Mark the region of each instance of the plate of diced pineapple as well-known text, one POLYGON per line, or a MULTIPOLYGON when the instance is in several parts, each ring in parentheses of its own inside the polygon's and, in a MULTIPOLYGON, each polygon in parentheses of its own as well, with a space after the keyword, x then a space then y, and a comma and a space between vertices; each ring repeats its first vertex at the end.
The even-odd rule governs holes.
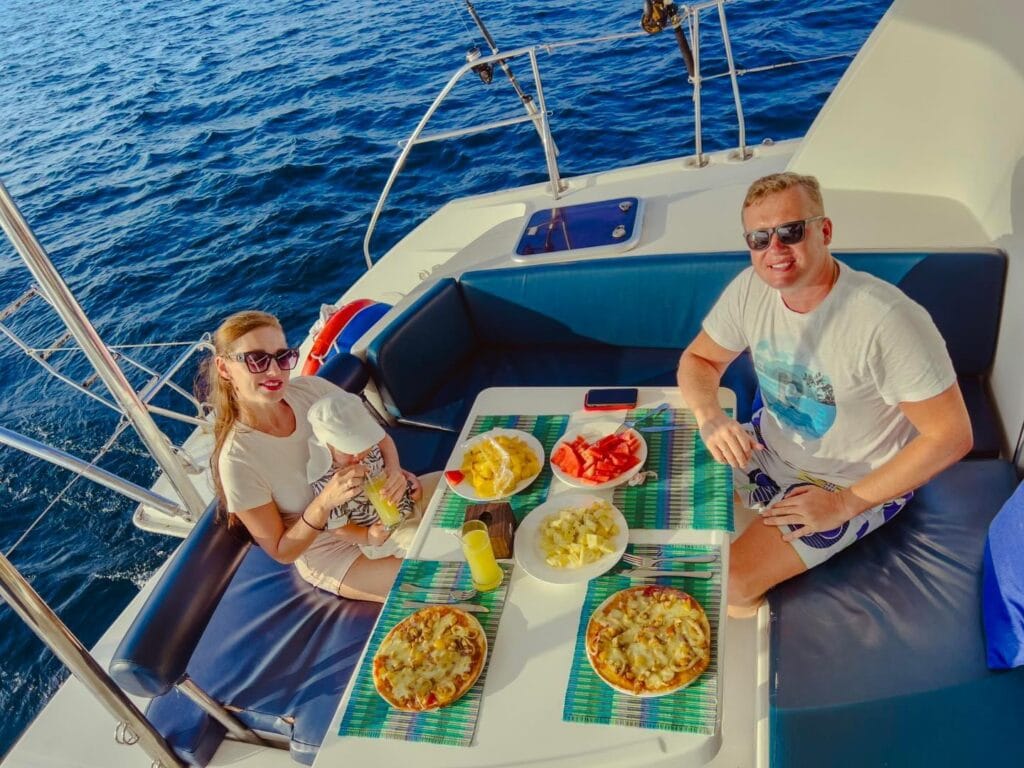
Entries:
POLYGON ((541 443, 531 434, 520 430, 497 428, 480 434, 460 444, 452 454, 445 471, 445 478, 454 492, 467 499, 478 501, 506 498, 526 488, 538 475, 543 467, 545 454, 541 443))
POLYGON ((530 512, 522 521, 516 532, 514 551, 516 562, 530 575, 548 583, 565 584, 585 581, 602 574, 618 562, 625 550, 628 539, 628 526, 621 512, 607 500, 592 494, 576 493, 563 493, 553 496, 530 512))

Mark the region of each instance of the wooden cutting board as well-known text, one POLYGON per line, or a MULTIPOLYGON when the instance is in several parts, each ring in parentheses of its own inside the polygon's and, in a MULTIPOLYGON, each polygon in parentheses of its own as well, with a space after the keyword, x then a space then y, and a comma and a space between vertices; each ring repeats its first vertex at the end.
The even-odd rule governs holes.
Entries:
POLYGON ((517 523, 510 504, 506 502, 492 502, 472 505, 467 507, 464 520, 469 521, 479 519, 488 526, 488 531, 495 557, 499 559, 510 559, 513 555, 513 546, 515 531, 517 523))

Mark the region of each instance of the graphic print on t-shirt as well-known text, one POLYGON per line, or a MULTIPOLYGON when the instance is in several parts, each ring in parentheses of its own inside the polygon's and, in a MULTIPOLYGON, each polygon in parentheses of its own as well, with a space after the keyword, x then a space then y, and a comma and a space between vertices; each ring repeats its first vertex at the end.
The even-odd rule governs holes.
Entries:
POLYGON ((829 378, 821 372, 815 371, 796 361, 791 354, 783 350, 772 349, 767 341, 761 341, 754 351, 754 364, 765 404, 784 426, 789 427, 802 437, 811 440, 821 439, 834 423, 836 411, 833 387, 829 378))

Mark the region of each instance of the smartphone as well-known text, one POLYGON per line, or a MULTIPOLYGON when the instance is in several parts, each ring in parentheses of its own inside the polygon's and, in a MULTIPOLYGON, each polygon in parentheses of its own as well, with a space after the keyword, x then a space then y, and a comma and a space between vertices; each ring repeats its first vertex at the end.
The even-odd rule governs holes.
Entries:
POLYGON ((585 394, 584 403, 585 410, 614 410, 634 408, 637 404, 638 392, 637 388, 611 388, 607 389, 591 389, 585 394))

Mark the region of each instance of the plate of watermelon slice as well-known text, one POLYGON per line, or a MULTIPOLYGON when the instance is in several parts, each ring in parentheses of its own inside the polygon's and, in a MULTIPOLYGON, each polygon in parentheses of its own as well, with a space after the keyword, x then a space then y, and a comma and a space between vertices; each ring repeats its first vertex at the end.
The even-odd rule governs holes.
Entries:
POLYGON ((553 474, 568 485, 596 490, 613 488, 627 481, 641 470, 647 458, 648 449, 643 437, 632 428, 616 432, 622 424, 611 421, 597 421, 584 424, 569 430, 554 444, 550 459, 553 474))

